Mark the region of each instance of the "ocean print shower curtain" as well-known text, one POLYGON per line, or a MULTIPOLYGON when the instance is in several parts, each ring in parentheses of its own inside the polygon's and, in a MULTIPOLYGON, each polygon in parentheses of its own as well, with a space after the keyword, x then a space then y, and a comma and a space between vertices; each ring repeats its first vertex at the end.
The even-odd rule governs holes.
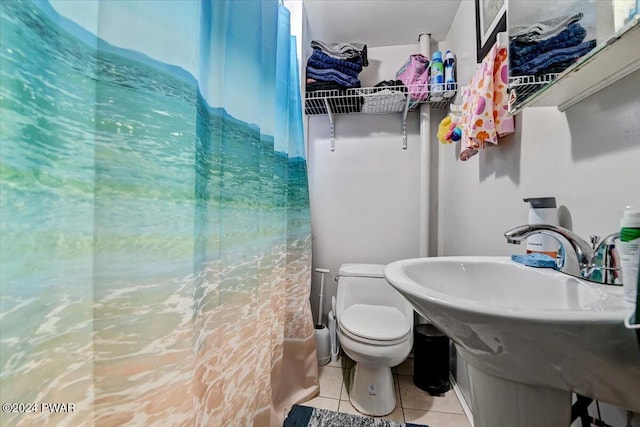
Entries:
POLYGON ((257 426, 280 425, 288 407, 317 393, 317 369, 309 297, 311 255, 308 193, 295 43, 289 33, 289 12, 275 1, 193 0, 4 0, 0 2, 0 234, 0 393, 2 426, 85 426, 156 425, 257 426))

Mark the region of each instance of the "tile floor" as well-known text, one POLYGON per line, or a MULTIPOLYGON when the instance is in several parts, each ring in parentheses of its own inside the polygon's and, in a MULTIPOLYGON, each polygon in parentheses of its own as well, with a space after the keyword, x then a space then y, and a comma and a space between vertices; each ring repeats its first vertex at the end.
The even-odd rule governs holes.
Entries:
MULTIPOLYGON (((413 359, 409 358, 399 366, 393 369, 397 404, 395 410, 383 418, 399 422, 426 424, 432 427, 471 427, 453 388, 443 396, 433 396, 413 385, 413 359)), ((319 368, 320 395, 302 404, 314 407, 352 414, 359 414, 351 404, 346 390, 344 378, 348 378, 349 369, 353 366, 353 362, 343 357, 336 363, 330 363, 319 368)))

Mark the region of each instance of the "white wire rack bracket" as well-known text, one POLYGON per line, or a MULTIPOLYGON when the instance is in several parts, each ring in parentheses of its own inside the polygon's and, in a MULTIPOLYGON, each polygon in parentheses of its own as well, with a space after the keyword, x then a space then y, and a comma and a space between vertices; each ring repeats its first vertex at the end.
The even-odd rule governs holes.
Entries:
POLYGON ((541 89, 555 80, 560 74, 556 73, 549 73, 551 74, 535 75, 511 76, 509 79, 508 89, 509 97, 509 112, 513 114, 517 113, 521 105, 532 96, 536 94, 541 89))
POLYGON ((333 112, 331 108, 331 106, 327 98, 325 96, 324 100, 325 108, 326 108, 326 112, 330 122, 330 143, 331 151, 335 151, 335 125, 333 112))
POLYGON ((428 85, 390 86, 355 88, 343 91, 335 90, 327 90, 307 92, 305 98, 305 115, 328 115, 331 128, 331 150, 335 151, 335 115, 342 114, 382 114, 401 113, 403 150, 407 148, 407 136, 406 123, 408 112, 415 110, 422 104, 429 104, 432 109, 446 109, 454 97, 458 89, 457 83, 449 83, 436 86, 428 85))
POLYGON ((409 110, 409 106, 411 101, 411 97, 407 95, 405 105, 402 114, 402 137, 403 143, 402 148, 406 150, 407 148, 407 130, 406 123, 407 115, 409 110))

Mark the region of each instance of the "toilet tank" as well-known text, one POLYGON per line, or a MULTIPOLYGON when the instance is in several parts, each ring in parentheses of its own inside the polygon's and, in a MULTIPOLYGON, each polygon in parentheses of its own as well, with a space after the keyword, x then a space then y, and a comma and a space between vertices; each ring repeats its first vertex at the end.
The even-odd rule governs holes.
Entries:
POLYGON ((396 290, 387 281, 384 276, 384 269, 385 265, 377 264, 343 264, 339 270, 338 277, 337 304, 336 313, 338 318, 345 309, 354 304, 360 304, 377 305, 394 307, 407 316, 412 322, 412 308, 408 301, 396 290))

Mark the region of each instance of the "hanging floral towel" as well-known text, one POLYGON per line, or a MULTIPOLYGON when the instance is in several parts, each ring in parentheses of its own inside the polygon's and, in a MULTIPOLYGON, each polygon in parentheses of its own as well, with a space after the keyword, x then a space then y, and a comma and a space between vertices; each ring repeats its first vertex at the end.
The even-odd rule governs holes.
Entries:
POLYGON ((497 145, 498 137, 507 135, 514 132, 514 119, 508 112, 508 100, 507 93, 508 71, 507 49, 496 44, 483 60, 471 81, 463 90, 463 111, 461 121, 463 132, 463 148, 460 154, 460 159, 464 161, 476 154, 480 148, 484 148, 487 142, 497 145))

